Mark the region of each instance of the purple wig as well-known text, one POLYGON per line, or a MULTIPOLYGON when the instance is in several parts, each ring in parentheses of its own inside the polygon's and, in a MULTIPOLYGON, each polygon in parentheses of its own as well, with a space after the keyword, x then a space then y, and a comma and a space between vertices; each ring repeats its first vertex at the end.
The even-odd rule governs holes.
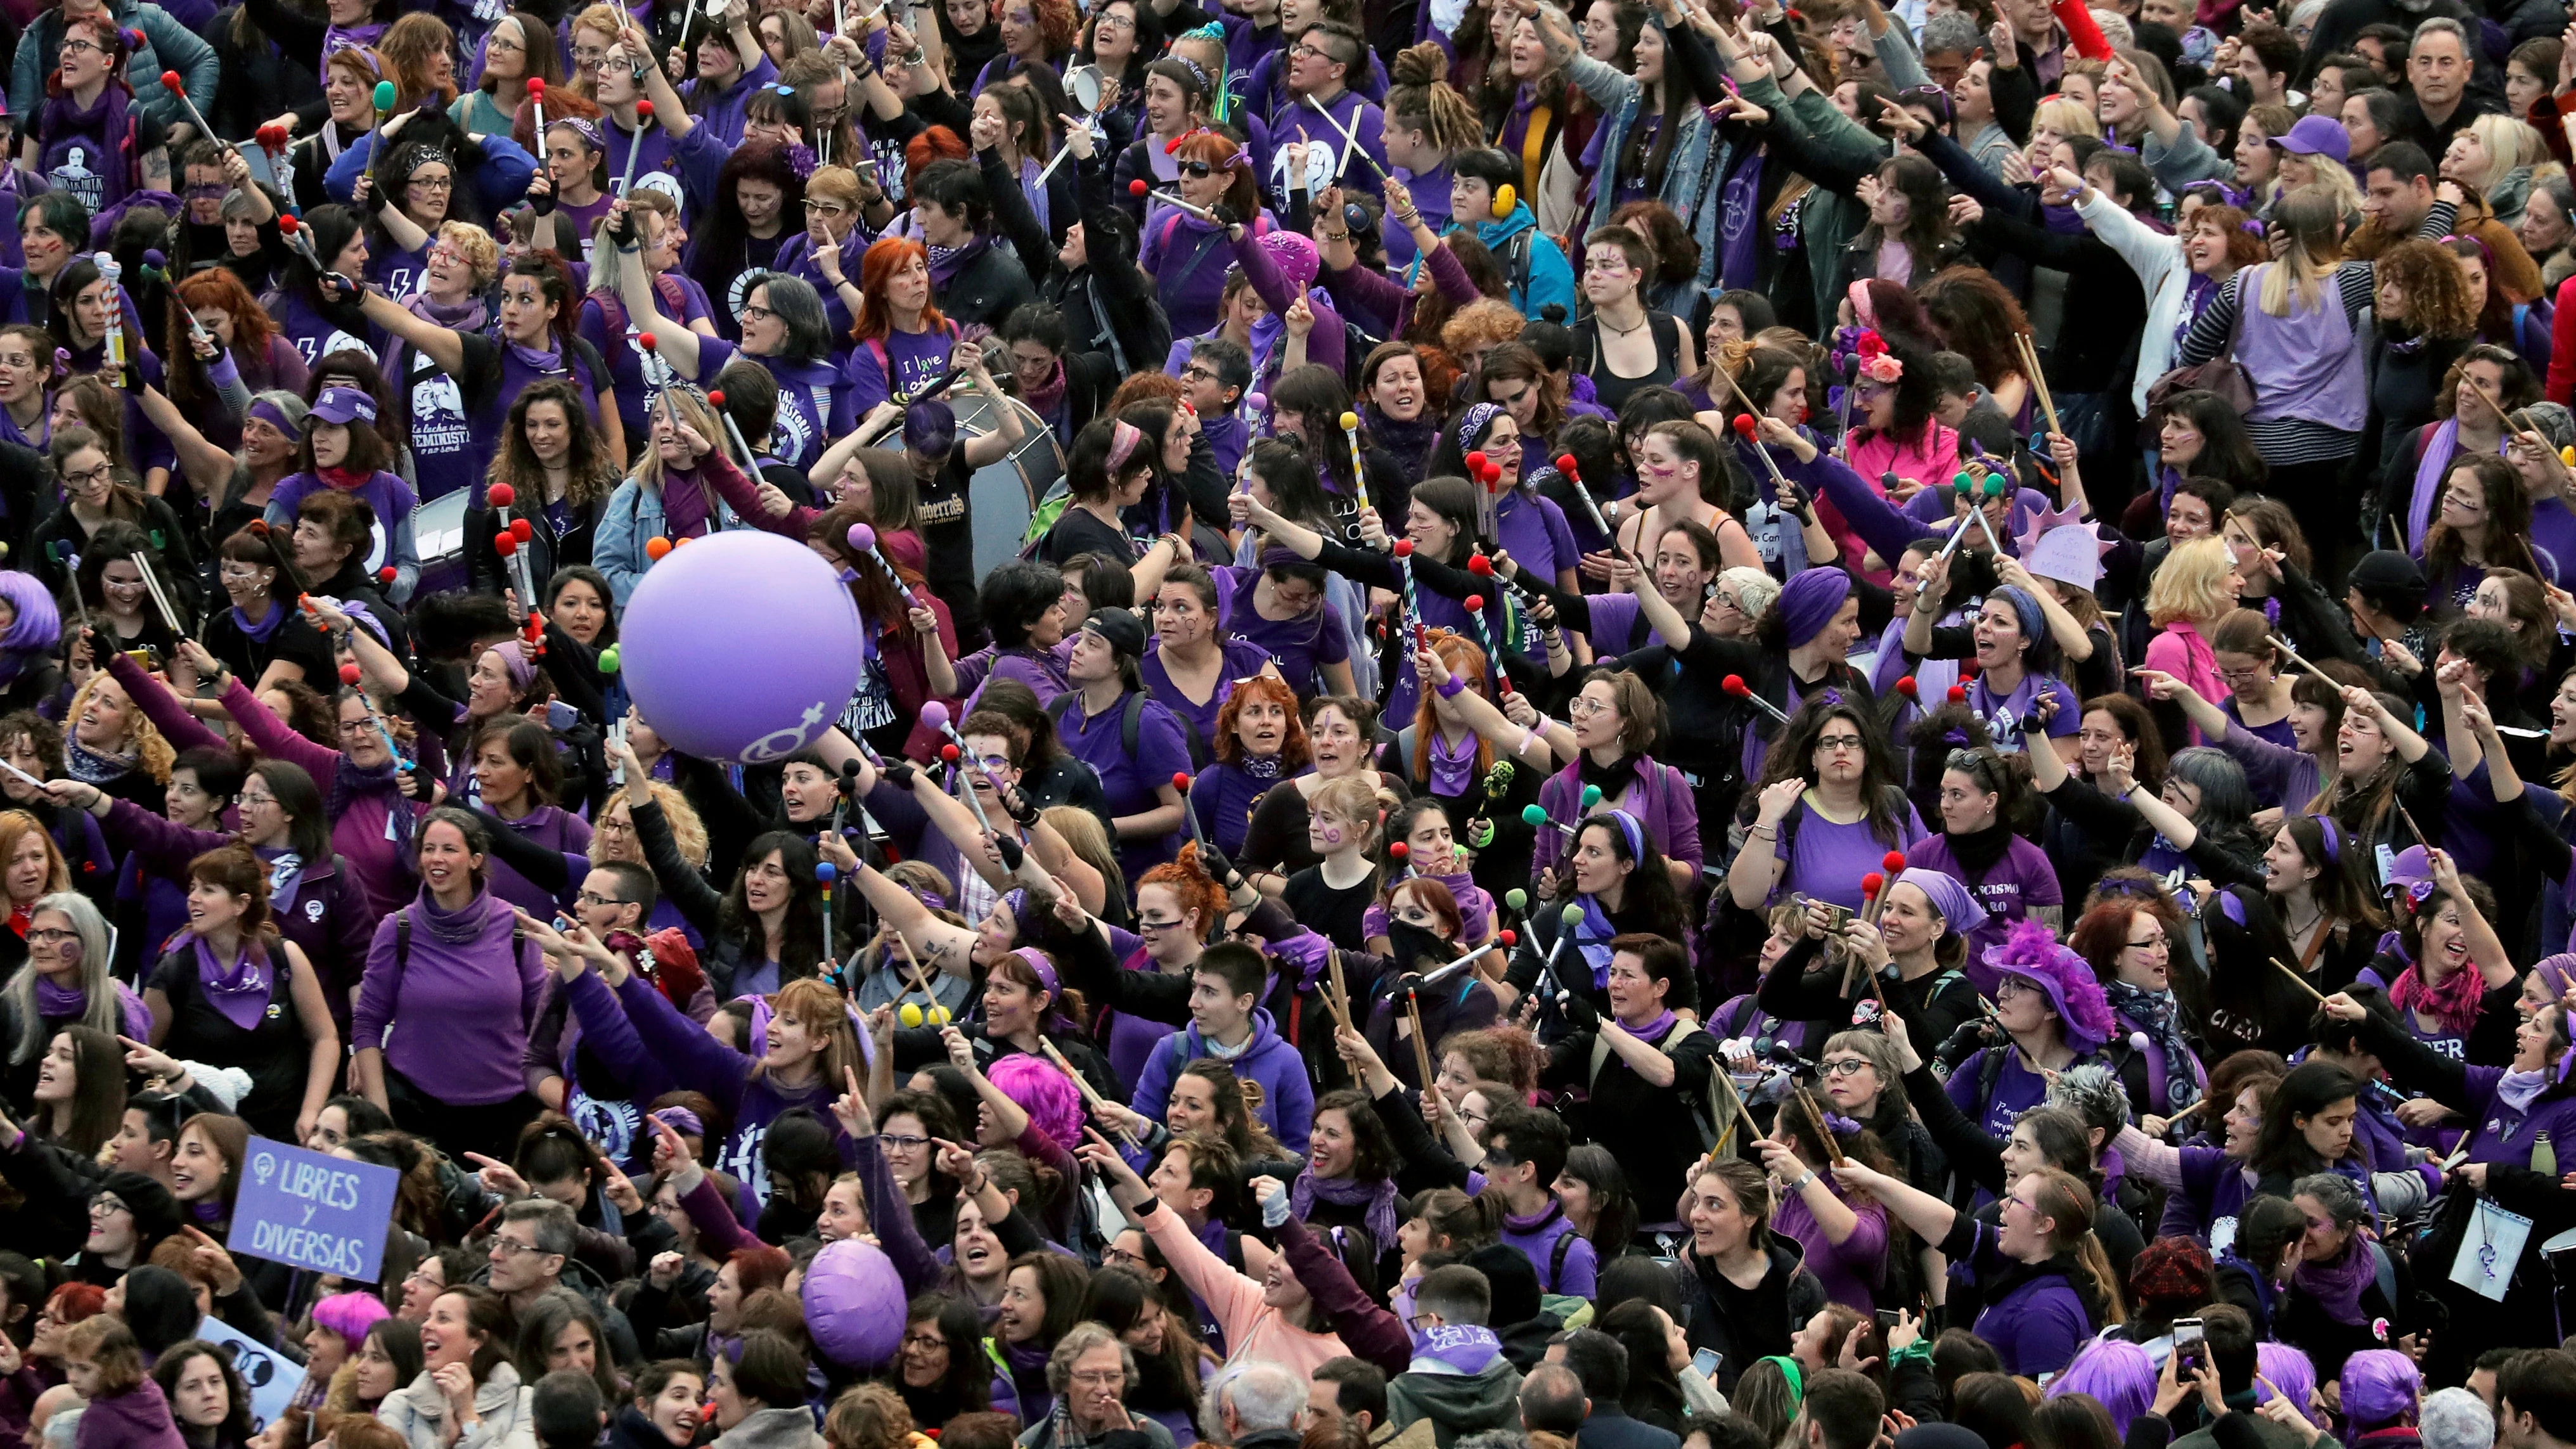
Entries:
POLYGON ((2125 1438, 2131 1421, 2147 1412, 2152 1406, 2158 1382, 2158 1366, 2142 1345, 2116 1340, 2098 1340, 2086 1346, 2048 1386, 2047 1397, 2076 1393, 2089 1394, 2105 1406, 2116 1430, 2125 1438))
POLYGON ((381 1300, 372 1294, 361 1292, 343 1292, 326 1297, 315 1303, 310 1312, 315 1325, 337 1334, 353 1349, 363 1341, 368 1330, 375 1323, 392 1315, 381 1300))
POLYGON ((14 570, 0 571, 0 596, 12 609, 13 621, 4 633, 0 633, 0 651, 14 655, 48 653, 61 641, 61 617, 50 590, 33 575, 14 570))
POLYGON ((2379 1349, 2356 1352, 2347 1359, 2341 1379, 2343 1409, 2355 1429, 2365 1431, 2414 1421, 2419 1408, 2422 1384, 2419 1370, 2407 1355, 2393 1350, 2379 1349))
MULTIPOLYGON (((2327 1426, 2315 1407, 2315 1371, 2312 1362, 2302 1350, 2287 1344, 2267 1340, 2257 1344, 2258 1372, 2306 1417, 2320 1428, 2327 1426)), ((2272 1390, 2258 1380, 2256 1387, 2257 1405, 2273 1397, 2272 1390)))
POLYGON ((985 1071, 992 1084, 1030 1115, 1033 1127, 1068 1154, 1081 1144, 1084 1107, 1077 1087, 1065 1073, 1039 1057, 1021 1053, 997 1058, 985 1071))

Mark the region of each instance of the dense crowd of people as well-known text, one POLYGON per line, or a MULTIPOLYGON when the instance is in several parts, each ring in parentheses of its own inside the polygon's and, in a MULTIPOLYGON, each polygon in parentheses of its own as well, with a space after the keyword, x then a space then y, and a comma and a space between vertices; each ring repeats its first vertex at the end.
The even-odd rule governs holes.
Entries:
MULTIPOLYGON (((2576 1050, 2576 303, 2576 24, 2552 0, 2054 0, 1237 0, 16 2, 0 260, 0 1439, 71 1449, 1184 1449, 2576 1449, 2561 1277, 2576 1272, 2576 1050), (858 686, 777 752, 707 755, 621 660, 653 649, 652 572, 684 544, 745 530, 812 549, 856 606, 858 686), (279 1251, 270 1142, 357 1164, 394 1188, 372 1280, 279 1251)), ((702 589, 729 640, 807 639, 806 624, 702 589)), ((760 691, 712 676, 693 695, 748 717, 760 691)))

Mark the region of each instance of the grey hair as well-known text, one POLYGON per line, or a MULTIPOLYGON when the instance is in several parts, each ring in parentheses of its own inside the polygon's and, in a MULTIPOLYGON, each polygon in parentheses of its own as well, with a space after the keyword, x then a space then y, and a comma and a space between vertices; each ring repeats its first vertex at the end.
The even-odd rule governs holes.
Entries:
POLYGON ((2097 1064, 2074 1068, 2060 1073, 2047 1090, 2047 1105, 2066 1108, 2076 1113, 2087 1127, 2114 1134, 2131 1119, 2128 1095, 2118 1076, 2110 1068, 2097 1064))
POLYGON ((1459 1437, 1452 1449, 1529 1449, 1531 1441, 1527 1434, 1518 1430, 1497 1428, 1459 1437))
POLYGON ((1073 1363, 1096 1347, 1114 1347, 1119 1351, 1122 1372, 1131 1388, 1139 1375, 1132 1350, 1104 1324, 1097 1321, 1085 1321, 1075 1326, 1060 1339, 1050 1354, 1046 1366, 1046 1381, 1053 1394, 1062 1395, 1069 1393, 1073 1363))
POLYGON ((2470 48, 2465 28, 2458 20, 2443 16, 2434 16, 2419 23, 2410 39, 2410 51, 2415 46, 2419 46, 2428 35, 2435 33, 2450 33, 2460 44, 2464 56, 2473 56, 2477 53, 2470 48))
POLYGON ((2439 1390, 2423 1400, 2419 1415, 2418 1433, 2425 1449, 2491 1449, 2496 1439, 2496 1420, 2483 1401, 2467 1388, 2455 1387, 2439 1390))
POLYGON ((1923 54, 1968 53, 1980 50, 1983 38, 1970 15, 1957 11, 1946 11, 1928 17, 1920 35, 1919 49, 1923 54))
POLYGON ((2370 1217, 2370 1207, 2360 1187, 2349 1178, 2330 1172, 2320 1172, 2297 1179, 2292 1185, 2292 1196, 2311 1196, 2324 1208, 2339 1229, 2348 1230, 2370 1217))
POLYGON ((2202 801, 2193 821, 2199 832, 2223 838, 2250 832, 2250 821, 2256 805, 2241 764, 2220 749, 2196 745, 2173 754, 2168 764, 2168 779, 2179 779, 2198 790, 2202 801))
POLYGON ((534 1246, 539 1253, 561 1255, 569 1259, 575 1250, 577 1221, 574 1209, 550 1198, 516 1201, 503 1210, 502 1224, 532 1222, 536 1228, 534 1246))
POLYGON ((2288 28, 2295 30, 2303 24, 2312 26, 2322 15, 2327 6, 2327 0, 2302 0, 2291 12, 2288 21, 2288 28))
MULTIPOLYGON (((77 891, 60 891, 42 897, 30 908, 30 917, 49 911, 61 912, 71 921, 81 952, 79 965, 86 1006, 79 1022, 113 1036, 125 1032, 121 992, 110 974, 109 928, 94 903, 77 891)), ((12 1063, 23 1064, 37 1059, 56 1032, 46 1026, 37 1005, 36 991, 39 975, 31 960, 20 968, 5 993, 19 1020, 19 1035, 11 1050, 12 1063)))
POLYGON ((1273 1362, 1248 1361, 1229 1369, 1212 1382, 1207 1391, 1208 1414, 1206 1422, 1223 1423, 1222 1407, 1230 1402, 1243 1434, 1293 1430, 1307 1405, 1309 1392, 1304 1378, 1273 1362))
POLYGON ((2115 11, 2096 8, 2089 12, 2106 39, 2116 48, 2134 48, 2135 39, 2134 32, 2125 16, 2115 11))
POLYGON ((1741 611, 1750 619, 1758 619, 1769 610, 1781 592, 1781 584, 1764 570, 1748 566, 1737 566, 1721 570, 1715 581, 1734 587, 1741 604, 1741 611))

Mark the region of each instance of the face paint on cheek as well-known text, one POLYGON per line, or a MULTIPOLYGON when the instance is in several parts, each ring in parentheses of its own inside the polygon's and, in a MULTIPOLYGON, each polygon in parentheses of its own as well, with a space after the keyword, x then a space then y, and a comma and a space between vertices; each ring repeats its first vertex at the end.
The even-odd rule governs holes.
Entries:
POLYGON ((1324 837, 1328 844, 1337 845, 1342 841, 1342 832, 1336 829, 1328 828, 1324 832, 1324 837))

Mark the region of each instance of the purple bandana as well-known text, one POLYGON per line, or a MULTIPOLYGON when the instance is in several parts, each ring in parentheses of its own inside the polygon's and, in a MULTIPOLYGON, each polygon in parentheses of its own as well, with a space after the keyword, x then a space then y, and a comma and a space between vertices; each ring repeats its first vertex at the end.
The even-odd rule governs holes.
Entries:
POLYGON ((219 962, 203 936, 193 938, 199 984, 206 997, 234 1026, 246 1032, 255 1030, 272 997, 273 971, 264 956, 254 957, 245 941, 238 958, 228 967, 219 962))

